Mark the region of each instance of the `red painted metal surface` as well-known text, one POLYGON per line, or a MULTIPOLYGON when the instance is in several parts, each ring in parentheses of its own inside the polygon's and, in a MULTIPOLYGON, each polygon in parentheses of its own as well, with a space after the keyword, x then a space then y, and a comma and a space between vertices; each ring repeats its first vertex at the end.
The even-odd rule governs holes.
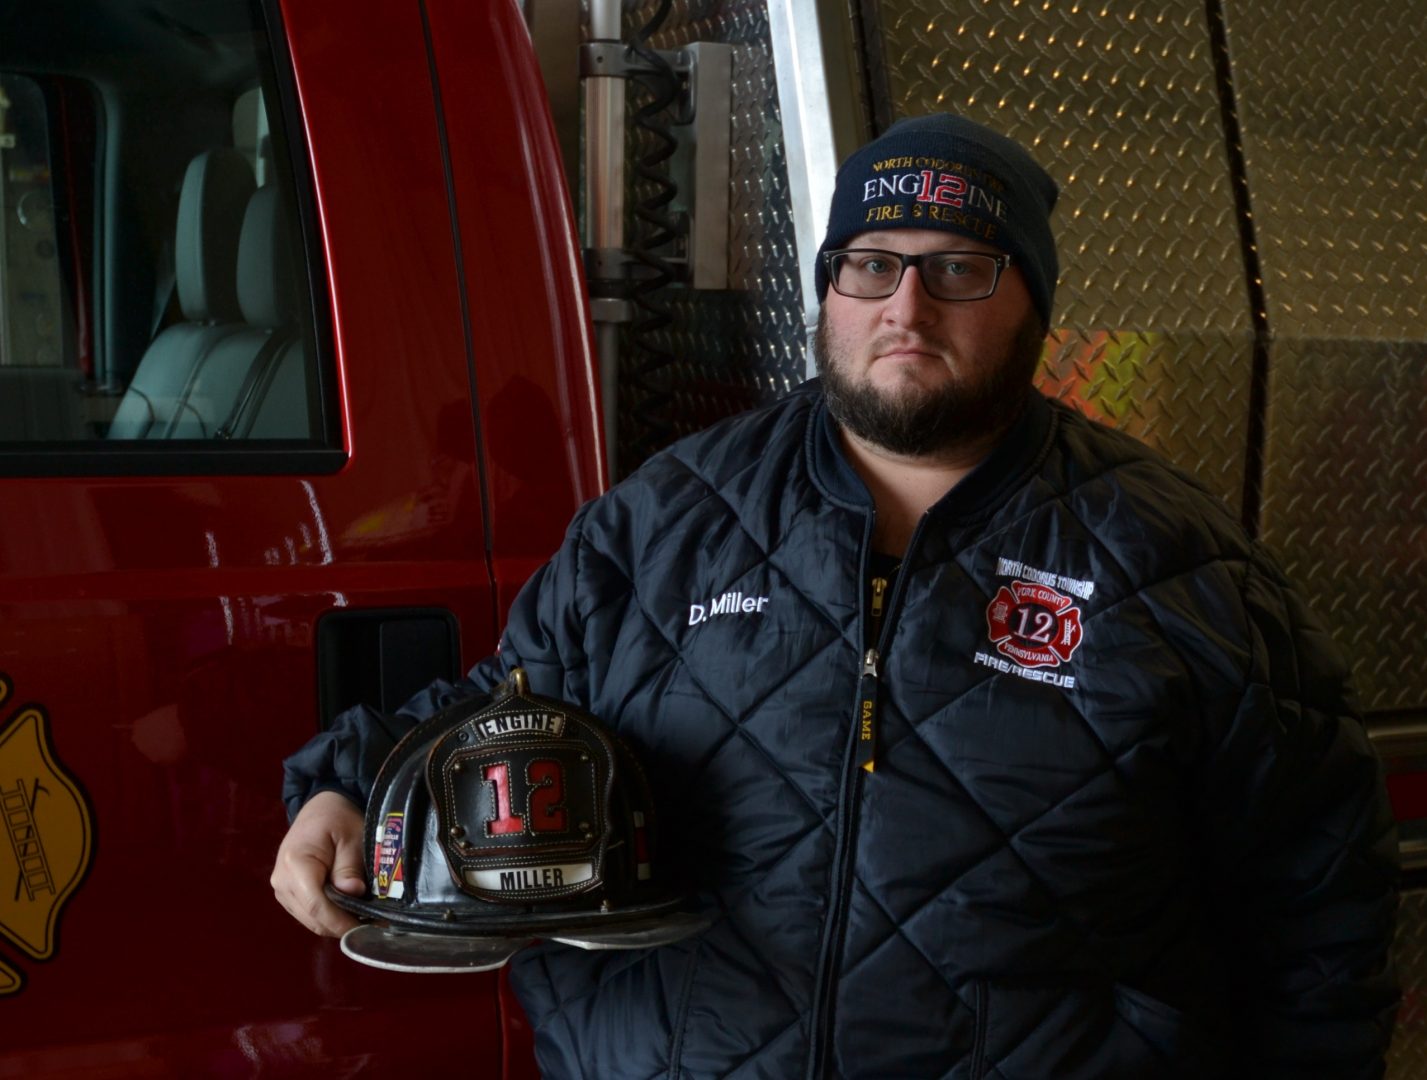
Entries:
POLYGON ((1416 822, 1427 821, 1427 783, 1423 783, 1427 775, 1421 772, 1403 772, 1399 773, 1389 773, 1386 779, 1388 791, 1395 816, 1399 822, 1416 822))
POLYGON ((393 607, 446 607, 459 619, 464 664, 490 650, 499 618, 523 578, 557 543, 574 508, 602 485, 588 328, 571 217, 533 57, 514 4, 428 4, 460 234, 453 225, 427 42, 418 5, 303 0, 283 9, 315 191, 332 320, 346 467, 331 476, 3 479, 5 523, 0 532, 0 669, 14 684, 0 726, 22 702, 43 705, 57 758, 85 790, 95 827, 93 868, 63 911, 55 953, 41 962, 0 946, 0 959, 24 984, 0 999, 0 1075, 360 1075, 453 1066, 473 1075, 534 1076, 523 1018, 498 996, 497 976, 425 977, 370 971, 304 931, 275 904, 266 880, 285 824, 278 801, 279 761, 317 730, 315 624, 327 611, 393 607), (503 1047, 501 1008, 519 1039, 503 1047))
POLYGON ((586 452, 600 440, 596 374, 586 359, 592 352, 591 333, 574 218, 564 180, 557 141, 530 39, 515 2, 471 3, 460 0, 428 0, 427 8, 447 134, 452 183, 462 236, 461 265, 470 306, 472 342, 490 498, 493 566, 501 607, 507 607, 520 583, 558 545, 565 528, 547 509, 587 501, 603 488, 602 456, 586 452), (572 312, 571 318, 551 319, 550 312, 572 312))

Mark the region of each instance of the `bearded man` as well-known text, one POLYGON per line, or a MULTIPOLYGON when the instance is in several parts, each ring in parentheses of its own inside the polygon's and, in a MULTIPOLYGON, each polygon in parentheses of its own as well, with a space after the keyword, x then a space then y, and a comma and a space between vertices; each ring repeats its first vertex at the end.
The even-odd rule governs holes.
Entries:
POLYGON ((966 119, 942 115, 900 122, 841 167, 819 266, 818 379, 780 401, 679 443, 577 514, 562 548, 517 599, 499 651, 456 685, 436 685, 389 719, 358 709, 288 761, 287 799, 295 818, 273 876, 280 900, 315 932, 340 933, 353 922, 321 897, 322 883, 362 890, 360 806, 390 740, 417 719, 492 688, 518 664, 537 692, 578 703, 618 731, 645 761, 664 818, 664 843, 716 921, 700 936, 665 948, 613 955, 542 944, 520 952, 511 967, 546 1077, 1272 1077, 1380 1076, 1397 998, 1389 963, 1397 847, 1379 767, 1358 720, 1344 662, 1271 558, 1214 498, 1142 446, 1040 396, 1031 383, 1052 307, 1058 263, 1049 221, 1057 186, 1020 146, 966 119))

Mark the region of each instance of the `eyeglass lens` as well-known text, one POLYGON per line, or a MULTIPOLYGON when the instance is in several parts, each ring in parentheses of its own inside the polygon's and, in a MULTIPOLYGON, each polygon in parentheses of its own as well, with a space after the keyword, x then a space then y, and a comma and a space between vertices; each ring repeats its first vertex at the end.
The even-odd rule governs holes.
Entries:
MULTIPOLYGON (((946 252, 923 255, 917 262, 922 285, 930 295, 938 299, 957 300, 981 299, 994 293, 998 272, 996 257, 974 253, 946 252)), ((886 298, 896 292, 902 276, 906 258, 898 253, 872 250, 840 252, 832 257, 830 270, 832 280, 839 293, 858 298, 886 298)))

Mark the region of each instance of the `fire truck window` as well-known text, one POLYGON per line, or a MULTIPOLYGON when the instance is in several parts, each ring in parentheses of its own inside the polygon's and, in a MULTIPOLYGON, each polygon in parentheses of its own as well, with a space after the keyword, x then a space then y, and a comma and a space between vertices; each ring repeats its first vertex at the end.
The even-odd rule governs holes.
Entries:
POLYGON ((235 468, 292 472, 292 452, 329 450, 338 444, 327 401, 327 341, 315 315, 326 303, 312 291, 325 275, 307 262, 318 246, 305 243, 306 161, 284 133, 300 126, 284 114, 280 79, 260 4, 252 0, 212 0, 204 4, 91 5, 78 0, 27 5, 26 32, 0 34, 0 465, 12 475, 23 458, 46 472, 44 451, 52 448, 79 471, 97 461, 99 471, 178 472, 227 471, 220 458, 243 459, 235 468))
POLYGON ((0 74, 0 422, 9 438, 72 437, 78 430, 78 418, 69 400, 73 369, 73 344, 65 332, 72 299, 64 292, 53 188, 46 101, 38 84, 30 78, 0 74))

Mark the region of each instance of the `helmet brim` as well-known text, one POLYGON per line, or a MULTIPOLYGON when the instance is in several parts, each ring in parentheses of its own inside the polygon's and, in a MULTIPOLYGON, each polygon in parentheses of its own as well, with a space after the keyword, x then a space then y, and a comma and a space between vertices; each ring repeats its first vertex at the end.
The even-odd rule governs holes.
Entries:
MULTIPOLYGON (((417 929, 385 921, 363 923, 344 934, 340 942, 343 954, 368 966, 394 971, 436 973, 462 973, 494 970, 504 966, 517 951, 540 938, 589 950, 627 950, 653 948, 671 944, 709 928, 713 920, 711 915, 669 909, 654 914, 627 909, 617 913, 598 912, 526 918, 518 928, 510 919, 504 920, 499 932, 480 932, 468 924, 456 925, 443 921, 439 931, 429 924, 417 929)), ((388 913, 393 906, 388 902, 378 902, 388 913)), ((348 896, 345 908, 353 910, 348 896)))
POLYGON ((651 923, 677 915, 686 915, 687 897, 680 895, 666 895, 657 899, 608 909, 560 910, 499 909, 494 905, 485 905, 489 910, 416 903, 408 904, 393 900, 350 896, 329 885, 324 888, 327 898, 347 912, 406 931, 437 936, 457 936, 547 938, 580 933, 586 930, 597 934, 632 923, 651 923))
POLYGON ((528 938, 478 937, 426 934, 366 922, 350 930, 341 939, 340 946, 345 955, 366 965, 384 970, 420 973, 470 973, 494 970, 504 966, 517 951, 529 943, 528 938))

